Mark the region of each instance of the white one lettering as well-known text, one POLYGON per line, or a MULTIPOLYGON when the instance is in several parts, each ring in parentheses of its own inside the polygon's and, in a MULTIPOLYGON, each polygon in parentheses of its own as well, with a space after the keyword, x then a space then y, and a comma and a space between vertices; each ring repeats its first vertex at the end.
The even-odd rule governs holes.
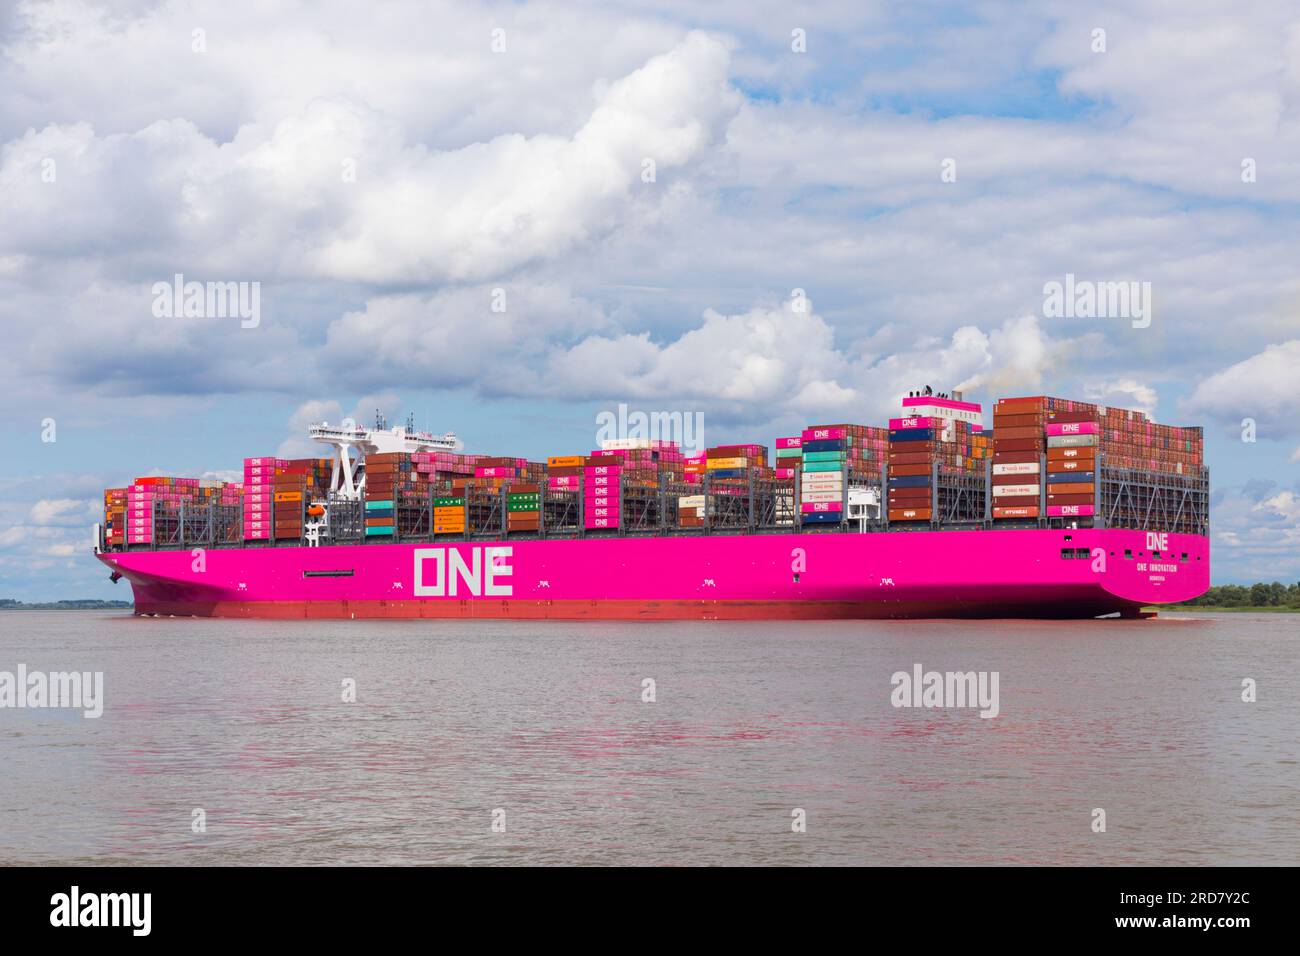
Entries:
POLYGON ((513 569, 509 562, 514 548, 507 546, 462 548, 419 548, 414 550, 413 594, 418 597, 469 596, 503 597, 512 595, 512 583, 497 580, 513 575, 513 569), (432 581, 428 576, 427 562, 432 562, 434 567, 432 581))

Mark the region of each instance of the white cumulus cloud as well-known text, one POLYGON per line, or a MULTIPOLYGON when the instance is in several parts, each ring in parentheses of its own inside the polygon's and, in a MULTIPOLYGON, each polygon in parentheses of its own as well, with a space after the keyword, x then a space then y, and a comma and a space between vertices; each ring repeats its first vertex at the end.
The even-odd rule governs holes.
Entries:
POLYGON ((72 523, 79 523, 89 520, 94 508, 94 503, 83 500, 63 498, 65 499, 40 499, 31 506, 28 520, 33 524, 41 526, 56 525, 64 525, 72 523))
POLYGON ((1198 385, 1188 402, 1189 409, 1225 420, 1253 417, 1260 425, 1260 437, 1293 435, 1300 430, 1300 419, 1293 413, 1300 405, 1300 338, 1273 345, 1208 377, 1198 385))

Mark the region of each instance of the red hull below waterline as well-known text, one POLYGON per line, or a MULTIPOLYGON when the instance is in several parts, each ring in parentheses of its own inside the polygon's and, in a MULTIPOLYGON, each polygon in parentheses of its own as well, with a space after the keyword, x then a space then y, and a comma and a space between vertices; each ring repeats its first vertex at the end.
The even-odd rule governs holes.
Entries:
POLYGON ((1011 617, 1064 618, 1095 617, 1118 611, 1124 616, 1137 617, 1136 607, 1115 608, 1111 603, 1065 598, 1039 606, 1020 603, 974 605, 955 603, 883 602, 679 602, 650 601, 624 602, 524 602, 520 601, 474 602, 452 606, 413 602, 265 602, 257 604, 217 603, 209 605, 159 602, 136 605, 137 615, 218 617, 272 619, 492 619, 541 620, 818 620, 916 618, 1002 618, 1011 617))

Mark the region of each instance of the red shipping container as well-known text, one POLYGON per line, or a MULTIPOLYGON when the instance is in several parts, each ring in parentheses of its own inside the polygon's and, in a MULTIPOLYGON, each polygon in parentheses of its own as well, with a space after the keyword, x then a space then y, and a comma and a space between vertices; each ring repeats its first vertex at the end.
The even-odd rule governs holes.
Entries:
POLYGON ((1027 506, 1037 505, 1040 500, 1038 495, 1028 495, 1024 496, 1005 496, 996 499, 999 508, 1027 506))
POLYGON ((1052 494, 1048 493, 1047 499, 1048 505, 1062 505, 1093 504, 1095 500, 1093 494, 1052 494))

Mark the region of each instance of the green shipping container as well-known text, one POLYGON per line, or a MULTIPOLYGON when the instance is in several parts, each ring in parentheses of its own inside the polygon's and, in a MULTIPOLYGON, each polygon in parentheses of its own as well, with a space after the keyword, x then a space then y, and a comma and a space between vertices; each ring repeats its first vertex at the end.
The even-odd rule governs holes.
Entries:
POLYGON ((803 467, 803 471, 807 473, 816 472, 836 472, 844 470, 842 461, 809 461, 805 460, 803 467))
POLYGON ((391 500, 367 500, 365 503, 365 510, 393 509, 393 501, 391 500))
POLYGON ((364 530, 367 536, 387 535, 392 535, 394 532, 394 527, 390 526, 386 526, 384 527, 368 527, 364 530))
POLYGON ((841 451, 826 451, 824 452, 811 452, 804 455, 805 462, 839 462, 845 460, 845 453, 841 451))
POLYGON ((462 497, 438 497, 433 500, 434 507, 463 507, 466 500, 462 497))

